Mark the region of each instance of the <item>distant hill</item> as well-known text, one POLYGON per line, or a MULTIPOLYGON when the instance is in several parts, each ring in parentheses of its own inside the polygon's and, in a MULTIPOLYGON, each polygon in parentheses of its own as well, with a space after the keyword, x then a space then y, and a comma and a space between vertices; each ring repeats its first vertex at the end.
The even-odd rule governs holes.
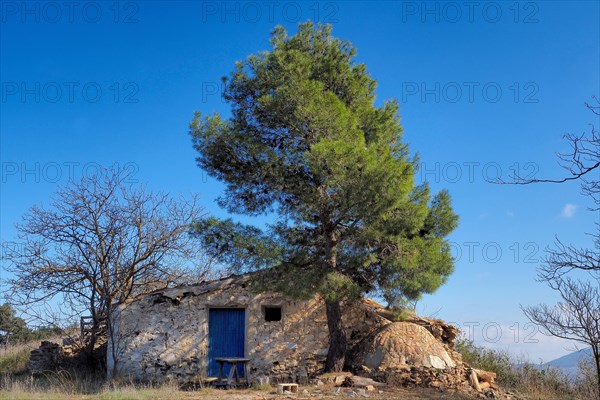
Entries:
POLYGON ((577 375, 580 361, 585 358, 592 356, 592 351, 591 347, 568 354, 564 356, 548 362, 542 365, 545 367, 552 367, 560 369, 564 372, 571 377, 575 377, 577 375))

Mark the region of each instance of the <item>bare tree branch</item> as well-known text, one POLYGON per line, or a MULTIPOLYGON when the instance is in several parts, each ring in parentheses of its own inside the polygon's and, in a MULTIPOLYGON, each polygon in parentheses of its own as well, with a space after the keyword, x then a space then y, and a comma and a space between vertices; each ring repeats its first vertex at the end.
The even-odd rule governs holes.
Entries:
POLYGON ((598 389, 598 395, 600 399, 600 286, 592 281, 573 280, 567 277, 553 277, 549 282, 552 288, 558 292, 562 300, 556 305, 552 307, 545 304, 533 306, 522 307, 523 312, 529 320, 542 328, 549 335, 559 338, 576 341, 591 347, 596 368, 598 389))
MULTIPOLYGON (((553 307, 543 304, 535 306, 521 307, 529 320, 544 329, 549 335, 586 344, 592 348, 597 376, 598 399, 600 399, 600 223, 596 222, 596 232, 591 234, 594 246, 590 249, 564 244, 560 239, 556 238, 554 247, 547 247, 543 265, 538 269, 539 280, 546 283, 549 287, 558 292, 562 300, 553 307), (590 279, 586 281, 571 279, 566 275, 574 271, 587 272, 590 279)), ((600 135, 593 124, 589 134, 576 135, 568 134, 564 136, 570 144, 572 152, 557 154, 563 166, 571 175, 561 179, 525 179, 516 175, 513 182, 496 181, 501 184, 562 183, 575 180, 581 180, 582 194, 591 198, 594 204, 589 210, 593 212, 600 212, 600 135)), ((595 116, 600 116, 600 101, 594 96, 595 105, 584 104, 595 116)))
MULTIPOLYGON (((595 206, 590 209, 593 211, 600 211, 600 132, 596 129, 596 125, 590 124, 591 127, 590 132, 579 135, 571 134, 566 134, 562 137, 567 140, 571 148, 570 152, 557 154, 561 166, 568 171, 570 175, 563 178, 553 179, 530 179, 522 177, 517 174, 512 176, 513 181, 508 182, 499 178, 493 183, 502 184, 511 184, 526 185, 534 183, 562 183, 580 180, 581 182, 582 193, 589 196, 593 199, 595 206)), ((596 117, 600 117, 600 101, 597 97, 593 96, 593 104, 585 103, 586 108, 592 112, 596 117)))

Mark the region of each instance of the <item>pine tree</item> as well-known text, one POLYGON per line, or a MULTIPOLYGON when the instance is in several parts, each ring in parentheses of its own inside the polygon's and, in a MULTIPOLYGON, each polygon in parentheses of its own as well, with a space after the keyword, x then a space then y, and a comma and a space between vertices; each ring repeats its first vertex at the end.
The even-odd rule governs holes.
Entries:
POLYGON ((325 300, 330 338, 326 370, 339 372, 344 366, 347 339, 342 326, 341 302, 355 300, 365 293, 378 293, 391 304, 435 291, 453 271, 453 260, 445 237, 457 226, 457 217, 452 210, 448 193, 444 191, 432 197, 428 185, 415 185, 414 178, 417 162, 403 142, 397 101, 389 101, 380 107, 375 106, 376 82, 369 75, 365 65, 353 61, 357 51, 350 43, 333 37, 329 25, 300 24, 297 35, 289 37, 283 27, 274 28, 271 41, 272 50, 255 54, 239 62, 229 78, 224 78, 224 98, 231 106, 232 117, 195 115, 190 128, 199 166, 227 186, 218 203, 232 213, 251 215, 276 214, 277 221, 264 232, 255 227, 213 218, 197 222, 196 233, 213 255, 239 269, 263 269, 271 272, 281 290, 292 295, 303 296, 319 293, 325 300))

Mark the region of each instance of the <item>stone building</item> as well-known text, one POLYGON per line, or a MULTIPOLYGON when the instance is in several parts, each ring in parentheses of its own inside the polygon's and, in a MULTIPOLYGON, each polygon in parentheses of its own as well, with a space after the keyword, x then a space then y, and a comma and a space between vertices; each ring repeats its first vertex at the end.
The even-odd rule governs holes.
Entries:
MULTIPOLYGON (((271 382, 296 380, 300 377, 314 375, 322 371, 328 350, 328 330, 324 303, 317 295, 309 300, 294 300, 277 293, 255 293, 249 289, 250 278, 247 274, 203 283, 197 285, 156 291, 119 307, 114 320, 115 333, 108 347, 107 364, 110 373, 116 369, 117 373, 137 380, 154 381, 173 379, 183 382, 217 374, 214 357, 244 357, 249 359, 249 374, 251 381, 269 375, 271 382)), ((393 322, 385 316, 385 308, 374 302, 366 299, 343 307, 343 321, 354 357, 349 357, 352 362, 369 368, 392 367, 402 364, 437 368, 454 367, 451 345, 456 333, 451 326, 431 324, 431 320, 420 319, 410 322, 393 322)))

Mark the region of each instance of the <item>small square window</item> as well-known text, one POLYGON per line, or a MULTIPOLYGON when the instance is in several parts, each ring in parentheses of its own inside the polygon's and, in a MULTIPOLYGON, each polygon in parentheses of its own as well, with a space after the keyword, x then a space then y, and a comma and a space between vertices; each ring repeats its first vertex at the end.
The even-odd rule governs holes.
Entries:
POLYGON ((270 322, 281 321, 282 317, 282 308, 280 307, 264 307, 264 313, 265 321, 270 322))

